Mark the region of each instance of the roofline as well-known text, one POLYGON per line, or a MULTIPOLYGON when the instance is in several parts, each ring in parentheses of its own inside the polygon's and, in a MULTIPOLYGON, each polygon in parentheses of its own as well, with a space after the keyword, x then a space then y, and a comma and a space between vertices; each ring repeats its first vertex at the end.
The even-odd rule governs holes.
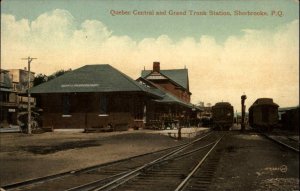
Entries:
POLYGON ((140 77, 136 80, 140 79, 151 84, 153 86, 166 94, 170 94, 170 95, 175 97, 175 98, 179 100, 177 101, 167 101, 157 100, 153 100, 153 101, 161 103, 176 103, 176 104, 185 106, 190 108, 193 107, 187 104, 189 103, 186 103, 178 98, 170 92, 168 92, 159 86, 158 86, 154 83, 142 77, 140 77))
MULTIPOLYGON (((171 103, 186 107, 192 109, 193 109, 193 106, 183 102, 171 101, 165 101, 157 100, 153 100, 154 102, 166 104, 171 104, 171 103)), ((195 109, 201 110, 199 109, 195 107, 195 109)))
POLYGON ((150 84, 154 87, 159 89, 162 90, 160 86, 157 85, 149 80, 146 79, 142 77, 139 77, 137 80, 141 79, 142 80, 149 83, 150 84))
MULTIPOLYGON (((188 90, 190 89, 187 89, 182 86, 167 76, 163 74, 160 72, 159 72, 160 74, 168 79, 174 84, 182 88, 184 88, 182 89, 189 91, 187 92, 191 94, 189 95, 193 94, 188 90)), ((142 70, 145 71, 149 71, 151 72, 144 77, 144 78, 148 77, 150 75, 155 71, 151 70, 142 70)), ((188 70, 186 69, 176 69, 179 70, 188 70)), ((159 71, 164 71, 165 70, 161 70, 159 71)), ((188 84, 187 86, 189 86, 188 84)))
MULTIPOLYGON (((86 93, 98 93, 102 94, 119 93, 133 93, 148 94, 152 96, 153 97, 160 97, 158 96, 145 91, 78 91, 76 92, 49 92, 37 93, 33 93, 31 92, 32 95, 36 95, 40 94, 38 95, 45 94, 70 94, 77 93, 75 94, 86 93)), ((27 93, 22 93, 25 94, 27 95, 27 93)))
MULTIPOLYGON (((22 69, 7 69, 10 73, 10 70, 16 70, 28 72, 28 70, 22 69)), ((35 72, 31 71, 29 72, 35 74, 35 72)))
POLYGON ((132 84, 136 86, 143 92, 147 94, 152 95, 152 96, 158 98, 156 97, 160 98, 161 97, 150 92, 149 91, 144 91, 147 90, 145 87, 145 90, 142 88, 141 89, 140 85, 135 84, 134 82, 139 83, 135 81, 135 80, 131 78, 127 75, 117 69, 112 66, 108 64, 107 65, 116 70, 123 76, 132 84))
MULTIPOLYGON (((120 73, 120 75, 124 77, 128 82, 136 87, 142 92, 146 93, 147 94, 152 95, 152 97, 160 97, 148 91, 147 91, 146 87, 144 90, 139 84, 136 84, 137 83, 134 79, 130 78, 130 77, 112 66, 108 64, 88 64, 81 67, 75 69, 70 72, 64 74, 59 76, 58 77, 48 81, 48 82, 44 82, 46 83, 50 82, 50 81, 59 79, 60 78, 66 75, 72 74, 70 73, 73 72, 74 72, 84 67, 89 66, 94 66, 105 65, 120 73), (136 82, 135 84, 134 82, 134 81, 136 82)), ((90 93, 94 92, 95 93, 100 93, 119 92, 140 92, 138 91, 102 91, 80 91, 73 90, 75 91, 71 91, 65 90, 67 91, 52 91, 48 92, 46 91, 41 93, 41 92, 31 92, 31 94, 40 94, 63 93, 90 93)), ((44 83, 35 86, 29 89, 34 91, 35 88, 43 85, 44 83)))

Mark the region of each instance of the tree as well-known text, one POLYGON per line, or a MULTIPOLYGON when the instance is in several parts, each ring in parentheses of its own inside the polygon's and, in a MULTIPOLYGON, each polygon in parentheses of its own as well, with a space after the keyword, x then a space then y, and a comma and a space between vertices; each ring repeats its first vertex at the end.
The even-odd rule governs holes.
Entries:
POLYGON ((48 77, 44 74, 40 74, 42 73, 38 74, 37 77, 36 75, 33 81, 33 86, 36 86, 45 82, 46 82, 48 77))
POLYGON ((41 74, 41 73, 36 76, 35 77, 33 81, 33 86, 36 86, 43 83, 58 77, 70 71, 73 71, 70 69, 68 70, 61 70, 57 71, 52 74, 48 76, 44 74, 41 74))
POLYGON ((72 70, 70 69, 68 70, 61 70, 57 71, 49 76, 48 77, 48 81, 58 77, 72 70))

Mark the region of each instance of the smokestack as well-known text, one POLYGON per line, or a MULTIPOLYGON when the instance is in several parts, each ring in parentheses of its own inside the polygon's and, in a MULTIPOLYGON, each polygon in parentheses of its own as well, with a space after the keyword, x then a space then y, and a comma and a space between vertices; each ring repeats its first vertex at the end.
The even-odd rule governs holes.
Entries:
POLYGON ((153 62, 153 71, 158 72, 160 72, 160 62, 153 62))

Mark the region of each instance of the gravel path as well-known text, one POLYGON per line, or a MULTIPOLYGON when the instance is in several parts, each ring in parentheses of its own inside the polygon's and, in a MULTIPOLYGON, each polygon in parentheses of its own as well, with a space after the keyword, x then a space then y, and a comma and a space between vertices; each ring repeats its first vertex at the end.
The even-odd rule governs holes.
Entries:
POLYGON ((212 191, 220 190, 224 191, 229 190, 239 190, 237 191, 252 190, 261 191, 265 190, 276 191, 299 190, 299 154, 283 149, 278 145, 256 134, 252 133, 241 134, 240 132, 235 132, 231 135, 227 136, 223 139, 219 148, 222 154, 215 176, 210 188, 212 191))

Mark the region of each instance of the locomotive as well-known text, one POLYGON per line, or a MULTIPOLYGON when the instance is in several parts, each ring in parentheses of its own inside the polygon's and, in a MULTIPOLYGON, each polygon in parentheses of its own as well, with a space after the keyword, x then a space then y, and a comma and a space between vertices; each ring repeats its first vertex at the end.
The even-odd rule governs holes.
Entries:
POLYGON ((274 103, 272 98, 258 98, 252 105, 249 109, 249 123, 251 127, 257 129, 261 131, 271 131, 278 123, 279 119, 278 112, 278 108, 279 106, 275 103, 274 103))
POLYGON ((233 107, 230 103, 226 102, 217 102, 212 108, 212 112, 213 128, 216 130, 228 130, 233 126, 234 116, 234 111, 233 107))

